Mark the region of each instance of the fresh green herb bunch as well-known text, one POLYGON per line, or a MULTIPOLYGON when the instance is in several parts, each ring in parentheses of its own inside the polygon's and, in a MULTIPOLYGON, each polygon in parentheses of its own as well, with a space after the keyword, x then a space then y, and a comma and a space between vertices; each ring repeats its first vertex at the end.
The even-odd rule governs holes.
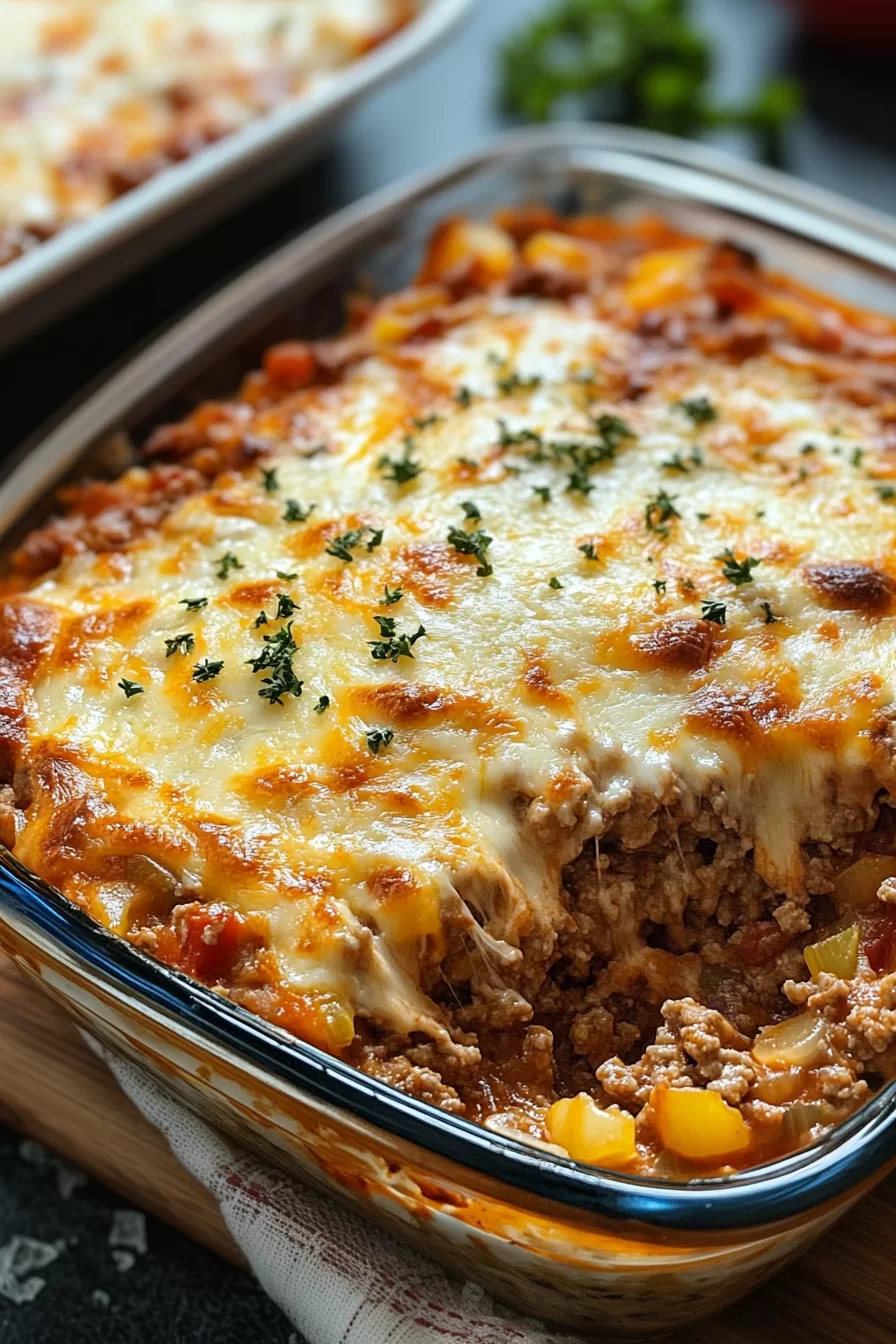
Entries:
POLYGON ((506 42, 500 54, 501 91, 506 107, 528 120, 547 121, 563 100, 578 99, 591 115, 690 137, 719 126, 738 126, 759 135, 768 158, 780 158, 780 130, 800 110, 801 90, 793 80, 778 78, 767 81, 747 102, 722 106, 712 99, 707 89, 713 66, 712 44, 689 16, 688 0, 558 0, 506 42))

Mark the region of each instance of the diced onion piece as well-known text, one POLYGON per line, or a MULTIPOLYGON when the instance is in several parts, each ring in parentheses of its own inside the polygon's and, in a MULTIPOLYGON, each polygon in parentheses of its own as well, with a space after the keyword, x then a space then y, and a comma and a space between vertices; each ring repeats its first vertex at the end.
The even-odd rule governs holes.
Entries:
POLYGON ((805 1087, 805 1075, 803 1069, 799 1067, 782 1069, 772 1066, 769 1070, 757 1078, 752 1089, 755 1098, 771 1105, 780 1106, 795 1101, 805 1087))
POLYGON ((828 938, 804 948, 805 961, 814 979, 823 971, 842 979, 851 979, 855 974, 857 967, 860 931, 858 925, 852 925, 828 938))
POLYGON ((809 1067, 826 1059, 828 1054, 828 1041, 825 1021, 815 1012, 805 1012, 763 1029, 757 1035, 752 1052, 757 1061, 763 1064, 784 1068, 809 1067))
POLYGON ((818 1102, 798 1102, 788 1107, 783 1117, 782 1130, 782 1136, 789 1144, 801 1138, 817 1124, 822 1123, 824 1116, 824 1106, 818 1102))
POLYGON ((665 1148, 695 1162, 718 1161, 745 1150, 750 1144, 750 1131, 741 1113, 724 1101, 718 1093, 696 1088, 675 1088, 659 1087, 654 1089, 651 1100, 658 1134, 665 1148))
POLYGON ((881 883, 888 878, 896 877, 896 857, 877 854, 865 854, 849 867, 839 874, 834 883, 833 896, 838 907, 853 910, 863 909, 874 901, 881 883))
POLYGON ((601 1108, 584 1092, 573 1098, 562 1099, 551 1106, 545 1118, 546 1127, 552 1141, 565 1149, 574 1160, 594 1164, 613 1166, 628 1163, 636 1154, 634 1117, 616 1107, 601 1108))

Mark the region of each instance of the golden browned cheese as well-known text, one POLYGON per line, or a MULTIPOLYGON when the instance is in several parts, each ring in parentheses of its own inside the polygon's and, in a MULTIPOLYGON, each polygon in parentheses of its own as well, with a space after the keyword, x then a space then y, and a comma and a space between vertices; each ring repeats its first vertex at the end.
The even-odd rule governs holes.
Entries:
MULTIPOLYGON (((338 1053, 377 1033, 456 1044, 446 968, 476 962, 501 987, 530 993, 571 921, 560 874, 626 814, 694 818, 708 799, 776 900, 799 910, 808 900, 806 847, 829 842, 841 816, 865 816, 894 777, 887 725, 895 686, 894 587, 896 335, 889 321, 838 306, 762 269, 739 248, 681 237, 658 222, 560 221, 533 210, 487 225, 452 221, 437 233, 418 287, 354 309, 353 329, 339 342, 277 346, 238 394, 152 436, 146 466, 68 494, 66 515, 25 541, 0 618, 0 762, 20 796, 18 855, 98 919, 314 1042, 338 1053)), ((650 975, 687 994, 700 962, 647 948, 619 917, 611 976, 622 994, 650 975)))
POLYGON ((89 217, 104 204, 287 100, 323 90, 335 73, 407 22, 417 9, 412 0, 194 0, 188 5, 175 0, 0 0, 0 264, 13 259, 67 224, 89 217))

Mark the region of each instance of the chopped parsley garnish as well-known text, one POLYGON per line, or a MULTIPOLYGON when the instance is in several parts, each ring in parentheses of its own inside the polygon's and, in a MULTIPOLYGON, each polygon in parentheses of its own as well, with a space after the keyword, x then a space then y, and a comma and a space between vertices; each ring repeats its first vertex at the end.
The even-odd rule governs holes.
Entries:
POLYGON ((891 502, 896 496, 896 487, 889 485, 875 486, 879 498, 884 502, 891 502))
POLYGON ((378 459, 377 466, 385 478, 391 480, 400 487, 419 476, 423 470, 422 464, 412 457, 414 442, 411 437, 406 436, 402 458, 392 458, 385 453, 378 459))
POLYGON ((523 375, 515 371, 495 381, 497 388, 503 395, 509 395, 521 390, 535 389, 540 386, 542 379, 539 374, 523 375))
POLYGON ((586 542, 577 548, 585 557, 588 561, 599 561, 599 555, 595 544, 591 542, 586 542))
POLYGON ((674 503, 677 496, 669 496, 665 490, 660 490, 654 498, 648 501, 644 512, 645 522, 648 529, 663 538, 668 538, 670 528, 666 524, 681 517, 674 503))
POLYGON ((782 619, 773 613, 770 603, 768 601, 764 601, 760 604, 763 610, 765 618, 764 623, 767 624, 774 623, 782 619))
POLYGON ((586 498, 593 490, 594 486, 588 474, 587 467, 581 465, 576 467, 568 474, 566 489, 567 493, 579 493, 586 498))
POLYGON ((322 715, 330 706, 331 702, 329 696, 322 694, 313 708, 315 713, 322 715))
POLYGON ((119 688, 123 691, 127 699, 131 698, 144 693, 144 688, 141 684, 122 678, 117 684, 119 688))
POLYGON ((557 576, 552 576, 547 583, 549 587, 554 590, 561 590, 564 586, 557 576))
POLYGON ((285 507, 282 517, 282 521, 290 523, 307 521, 311 514, 316 508, 316 504, 311 504, 304 508, 296 499, 290 498, 285 501, 285 507))
POLYGON ((461 385, 455 394, 455 400, 457 404, 463 408, 468 408, 472 403, 473 396, 471 390, 465 385, 461 385))
POLYGON ((224 660, 212 661, 207 658, 194 666, 192 680, 201 683, 209 681, 218 676, 223 669, 224 665, 224 660))
POLYGON ((347 563, 352 563, 354 559, 352 551, 363 543, 367 539, 366 550, 370 552, 377 548, 381 543, 383 538, 383 529, 375 530, 368 526, 352 529, 332 539, 329 545, 325 548, 327 553, 347 563))
POLYGON ((468 469, 475 470, 479 469, 480 464, 475 460, 465 456, 458 456, 455 460, 458 464, 468 469))
POLYGON ((187 611, 197 611, 202 609, 208 604, 208 597, 199 597, 190 599, 181 599, 179 604, 184 605, 187 611))
POLYGON ((653 581, 653 586, 657 594, 665 594, 667 587, 667 580, 663 579, 657 579, 653 581))
POLYGON ((811 442, 807 442, 801 446, 800 451, 801 455, 806 456, 815 453, 817 450, 817 446, 811 442))
POLYGON ((195 638, 192 633, 186 632, 165 640, 166 654, 166 658, 170 657, 180 652, 186 653, 191 651, 195 642, 195 638))
POLYGON ((497 423, 499 428, 499 443, 501 447, 506 447, 530 443, 539 448, 543 447, 543 436, 538 432, 526 427, 511 431, 503 418, 499 418, 497 423))
POLYGON ((723 560, 722 573, 734 586, 739 586, 753 582, 753 569, 761 563, 759 559, 749 556, 742 561, 738 561, 730 547, 715 558, 723 560))
POLYGON ((548 503, 552 501, 551 488, 548 486, 532 486, 533 493, 544 503, 548 503))
POLYGON ((291 622, 275 633, 263 636, 264 647, 259 655, 247 661, 254 673, 267 670, 272 674, 264 678, 262 686, 258 693, 260 697, 268 700, 273 704, 283 704, 283 696, 289 694, 297 698, 302 694, 303 683, 296 676, 291 660, 297 649, 292 633, 291 622))
POLYGON ((277 476, 277 468, 265 468, 260 468, 264 490, 268 493, 273 493, 279 488, 279 484, 277 476))
POLYGON ((471 520, 480 521, 482 516, 478 507, 473 501, 462 501, 461 507, 466 517, 471 520))
POLYGON ((411 648, 419 639, 426 636, 425 628, 420 624, 416 632, 410 635, 397 633, 396 619, 392 617, 375 615, 374 619, 379 628, 381 637, 377 640, 368 641, 374 661, 389 661, 396 663, 400 657, 415 658, 411 648))
POLYGON ((258 628, 269 623, 269 619, 266 612, 262 610, 255 619, 254 628, 258 628))
POLYGON ((286 619, 298 610, 298 604, 289 595, 280 593, 277 597, 278 605, 273 619, 276 620, 286 619))
POLYGON ((381 748, 387 747, 394 740, 394 732, 390 729, 375 728, 367 730, 366 739, 368 748, 373 755, 377 755, 381 748))
POLYGON ((707 599, 702 602, 702 614, 704 619, 708 621, 722 626, 726 626, 726 604, 720 601, 711 599, 707 599))
POLYGON ((217 577, 222 580, 226 579, 232 570, 243 568, 242 563, 234 553, 228 551, 215 562, 218 567, 216 571, 217 577))
POLYGON ((687 414, 694 424, 704 424, 709 423, 717 419, 718 413, 715 407, 708 397, 704 395, 693 398, 681 400, 678 404, 687 414))
POLYGON ((486 553, 492 542, 493 538, 482 529, 478 529, 470 533, 456 527, 451 527, 447 535, 447 540, 459 553, 476 557, 479 563, 476 573, 483 578, 493 574, 493 568, 487 558, 486 553))
POLYGON ((596 428, 608 449, 615 453, 623 440, 636 437, 629 425, 620 416, 605 413, 600 415, 595 421, 596 428))
POLYGON ((691 466, 682 458, 680 453, 676 451, 670 458, 662 461, 661 466, 666 470, 678 472, 684 474, 690 473, 691 466))
POLYGON ((389 589, 388 585, 384 586, 384 597, 380 601, 379 605, 384 606, 390 606, 395 604, 401 600, 404 595, 403 591, 400 587, 392 590, 389 589))
POLYGON ((706 521, 710 519, 712 515, 709 512, 699 511, 696 514, 696 518, 702 522, 706 521))
POLYGON ((852 452, 850 460, 853 467, 860 468, 866 451, 860 447, 855 447, 852 452))
POLYGON ((414 417, 412 421, 413 426, 419 431, 423 431, 440 421, 441 417, 438 413, 431 413, 423 417, 414 417))
POLYGON ((286 572, 277 570, 275 572, 276 576, 283 581, 294 581, 298 576, 298 572, 286 572))

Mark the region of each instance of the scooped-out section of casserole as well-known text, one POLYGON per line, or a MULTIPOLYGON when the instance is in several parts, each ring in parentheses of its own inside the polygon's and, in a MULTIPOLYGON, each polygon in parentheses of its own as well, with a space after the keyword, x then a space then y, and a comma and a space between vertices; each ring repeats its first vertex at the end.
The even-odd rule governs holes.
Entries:
POLYGON ((417 12, 416 0, 0 0, 0 266, 21 256, 68 225, 91 216, 113 200, 285 102, 314 92, 336 73, 405 25, 417 12))
POLYGON ((735 243, 684 237, 658 219, 561 218, 535 207, 481 221, 450 219, 434 233, 418 282, 400 294, 350 299, 346 332, 336 340, 277 344, 236 393, 152 432, 139 464, 115 482, 92 480, 62 492, 61 511, 11 555, 0 610, 0 833, 20 859, 106 926, 252 1012, 415 1097, 548 1151, 627 1172, 688 1180, 766 1161, 806 1144, 852 1113, 896 1070, 896 811, 893 799, 896 648, 896 324, 807 291, 735 243))

